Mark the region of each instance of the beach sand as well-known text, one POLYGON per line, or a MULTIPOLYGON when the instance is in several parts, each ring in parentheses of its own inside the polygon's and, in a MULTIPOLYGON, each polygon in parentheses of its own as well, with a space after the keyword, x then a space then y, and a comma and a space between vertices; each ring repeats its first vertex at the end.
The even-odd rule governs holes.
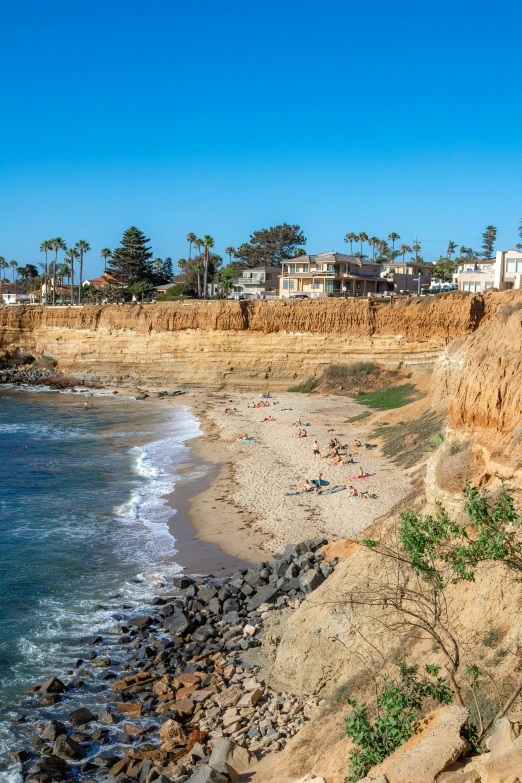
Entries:
POLYGON ((269 407, 258 409, 247 408, 253 395, 244 393, 193 391, 175 401, 189 406, 201 423, 205 435, 189 442, 196 456, 215 465, 215 477, 201 493, 194 492, 189 505, 189 517, 197 539, 217 544, 228 555, 251 562, 261 561, 269 553, 281 551, 286 544, 312 537, 324 536, 330 540, 357 536, 377 519, 393 511, 412 489, 410 477, 381 454, 379 448, 369 450, 352 448, 354 437, 369 442, 364 422, 346 423, 346 419, 368 410, 349 398, 332 396, 289 393, 275 394, 269 407), (304 478, 313 479, 320 470, 328 483, 325 489, 353 484, 358 490, 367 489, 376 494, 376 499, 350 499, 346 490, 329 495, 312 493, 288 497, 284 493, 297 491, 304 478), (357 464, 330 468, 328 459, 316 459, 312 453, 312 442, 317 439, 322 449, 333 435, 349 445, 357 464), (295 438, 296 427, 290 425, 298 418, 309 424, 306 438, 295 438), (364 480, 352 480, 362 466, 372 476, 364 480), (244 433, 255 439, 249 443, 233 443, 234 438, 244 433), (270 414, 277 421, 261 423, 270 414), (236 412, 226 415, 225 408, 236 408, 236 412))

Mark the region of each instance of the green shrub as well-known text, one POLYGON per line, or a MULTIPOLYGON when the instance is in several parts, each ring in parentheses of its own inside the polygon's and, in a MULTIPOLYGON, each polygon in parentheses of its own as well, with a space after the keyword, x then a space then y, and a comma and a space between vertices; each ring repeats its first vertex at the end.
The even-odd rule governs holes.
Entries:
POLYGON ((349 773, 345 783, 355 783, 366 776, 371 767, 380 763, 411 737, 414 732, 413 726, 419 718, 425 700, 429 698, 440 704, 451 704, 453 694, 445 679, 438 676, 439 667, 434 665, 426 665, 424 674, 421 678, 418 673, 418 666, 408 666, 400 659, 396 662, 399 669, 399 676, 397 680, 384 677, 377 697, 378 713, 372 723, 369 717, 367 705, 348 699, 352 711, 347 720, 346 731, 356 747, 351 754, 349 773))
POLYGON ((309 393, 313 392, 318 385, 319 381, 315 378, 312 377, 307 379, 301 383, 291 387, 287 390, 290 392, 309 393))
POLYGON ((378 369, 375 364, 371 362, 359 362, 351 365, 341 365, 333 364, 326 366, 321 379, 328 383, 345 383, 349 382, 355 384, 359 383, 378 369))
POLYGON ((387 389, 378 391, 361 393, 357 399, 361 404, 380 410, 388 410, 403 407, 421 396, 413 384, 408 383, 397 386, 392 386, 387 389))
POLYGON ((185 292, 185 285, 181 283, 177 283, 172 286, 164 293, 157 295, 157 301, 170 301, 184 296, 185 292))

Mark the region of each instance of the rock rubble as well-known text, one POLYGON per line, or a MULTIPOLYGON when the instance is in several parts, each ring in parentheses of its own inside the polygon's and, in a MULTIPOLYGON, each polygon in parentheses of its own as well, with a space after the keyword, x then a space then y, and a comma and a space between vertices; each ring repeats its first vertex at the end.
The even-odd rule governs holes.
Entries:
POLYGON ((170 582, 171 595, 165 592, 153 599, 150 614, 126 617, 103 634, 85 639, 89 651, 77 663, 70 682, 52 676, 43 685, 31 689, 30 704, 40 710, 40 720, 18 715, 25 742, 16 752, 27 783, 52 783, 72 777, 85 783, 100 781, 107 783, 207 783, 234 780, 267 752, 279 751, 309 718, 318 704, 318 699, 303 699, 271 689, 263 680, 259 654, 265 623, 276 610, 292 611, 333 572, 337 561, 327 563, 320 551, 325 539, 315 539, 287 546, 285 552, 224 579, 177 577, 170 582))

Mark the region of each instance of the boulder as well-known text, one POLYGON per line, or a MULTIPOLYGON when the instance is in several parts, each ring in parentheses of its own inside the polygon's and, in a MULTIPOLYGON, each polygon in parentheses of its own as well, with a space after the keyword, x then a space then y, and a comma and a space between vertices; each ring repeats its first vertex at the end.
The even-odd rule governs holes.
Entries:
POLYGON ((256 592, 250 599, 247 606, 248 611, 252 611, 257 609, 264 603, 269 604, 274 602, 279 595, 279 590, 272 585, 268 585, 260 588, 256 592))
POLYGON ((242 773, 248 771, 251 766, 256 763, 256 757, 245 748, 241 747, 232 741, 225 738, 218 738, 215 743, 207 765, 222 775, 227 776, 233 781, 239 778, 242 773))
POLYGON ((66 728, 64 724, 59 721, 55 720, 51 720, 45 727, 42 732, 42 737, 43 737, 54 742, 59 735, 66 734, 66 728))
POLYGON ((108 725, 115 725, 118 721, 118 716, 109 709, 101 707, 98 711, 98 721, 103 724, 108 725))
POLYGON ((50 677, 38 690, 39 693, 46 694, 63 694, 66 690, 66 686, 62 681, 55 677, 50 677))
POLYGON ((186 782, 187 783, 228 783, 229 779, 206 764, 194 772, 186 782))
POLYGON ((71 712, 67 717, 67 721, 74 726, 79 726, 84 725, 91 722, 91 721, 96 720, 96 717, 88 708, 82 707, 71 712))
POLYGON ((178 722, 172 719, 167 719, 162 725, 159 732, 161 740, 163 744, 162 749, 171 749, 178 747, 186 742, 186 737, 182 727, 178 722))
POLYGON ((226 709, 235 706, 239 701, 243 694, 242 688, 236 685, 234 685, 226 689, 216 696, 216 702, 219 707, 226 709))
POLYGON ((492 758, 498 755, 506 749, 517 738, 511 722, 507 717, 503 717, 494 723, 493 731, 486 743, 492 758))
POLYGON ((183 636, 189 633, 191 633, 194 628, 193 624, 188 619, 182 612, 178 613, 175 613, 165 618, 163 622, 163 628, 169 631, 172 636, 183 636))
POLYGON ((320 586, 324 581, 324 577, 313 569, 311 569, 302 574, 299 578, 299 586, 303 593, 310 593, 320 586))
POLYGON ((29 776, 25 779, 28 780, 39 781, 48 780, 52 781, 65 779, 66 770, 66 764, 64 760, 55 756, 41 756, 36 762, 29 776))
POLYGON ((151 625, 153 621, 152 617, 146 616, 139 616, 134 618, 129 619, 126 624, 129 626, 135 627, 139 629, 144 629, 151 625))
POLYGON ((370 781, 384 774, 389 783, 431 783, 450 765, 454 763, 469 746, 465 739, 461 737, 461 730, 468 718, 468 709, 457 705, 447 705, 429 714, 417 724, 417 731, 411 738, 380 764, 371 768, 368 774, 370 781))
POLYGON ((85 749, 76 741, 64 734, 58 736, 53 745, 53 755, 63 759, 74 761, 79 761, 84 759, 86 755, 85 749))

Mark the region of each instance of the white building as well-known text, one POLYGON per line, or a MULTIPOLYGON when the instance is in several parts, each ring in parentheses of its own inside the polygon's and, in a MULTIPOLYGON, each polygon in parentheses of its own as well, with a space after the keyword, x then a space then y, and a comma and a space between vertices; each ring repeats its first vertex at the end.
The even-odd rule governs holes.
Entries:
POLYGON ((280 273, 279 268, 272 266, 259 266, 259 267, 244 269, 238 277, 232 279, 232 286, 231 291, 232 295, 243 295, 252 298, 258 298, 273 297, 278 294, 280 273))
POLYGON ((498 251, 496 255, 496 260, 494 274, 494 287, 499 290, 522 289, 522 252, 518 250, 508 250, 506 251, 498 251))
POLYGON ((0 298, 4 304, 8 305, 29 303, 30 297, 24 291, 22 287, 12 283, 2 283, 0 286, 0 298))
POLYGON ((495 286, 494 279, 496 262, 495 259, 488 259, 484 260, 474 259, 459 264, 455 271, 453 281, 458 284, 458 289, 462 291, 479 293, 495 286))

